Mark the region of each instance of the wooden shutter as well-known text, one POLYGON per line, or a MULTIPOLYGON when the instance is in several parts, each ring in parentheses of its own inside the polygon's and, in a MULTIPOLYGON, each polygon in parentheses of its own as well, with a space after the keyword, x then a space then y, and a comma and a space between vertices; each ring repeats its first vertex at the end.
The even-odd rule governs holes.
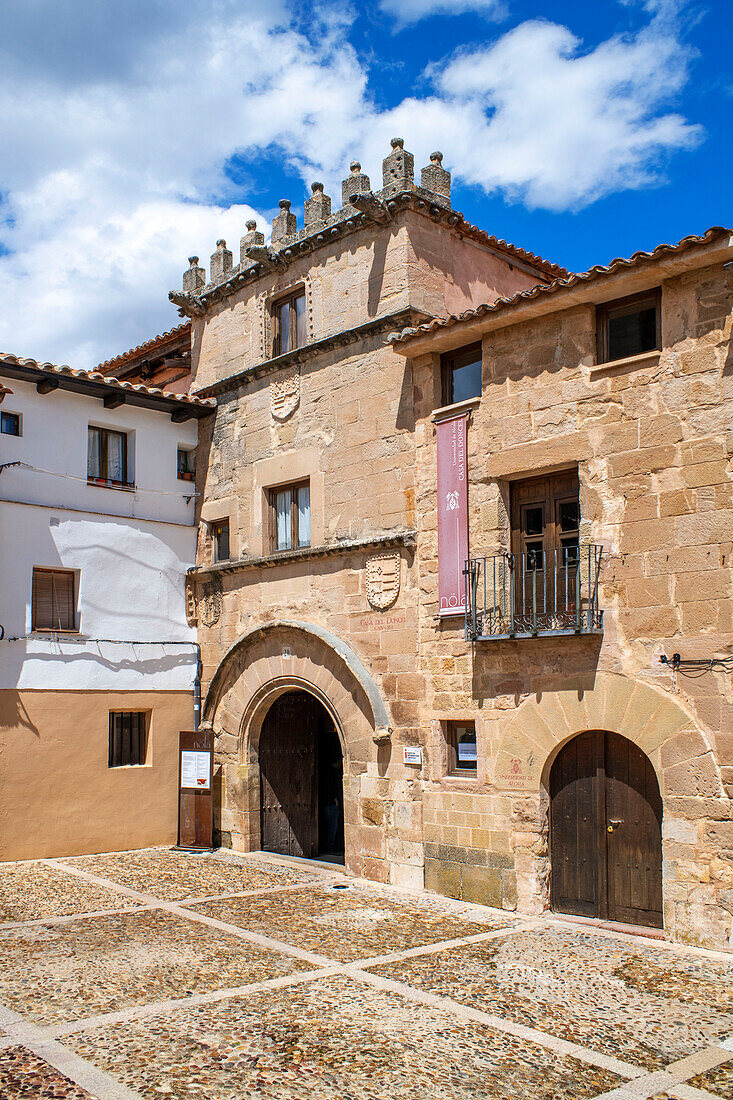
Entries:
POLYGON ((74 572, 68 571, 34 569, 32 588, 32 626, 34 630, 48 630, 71 631, 76 630, 75 615, 75 595, 74 572))

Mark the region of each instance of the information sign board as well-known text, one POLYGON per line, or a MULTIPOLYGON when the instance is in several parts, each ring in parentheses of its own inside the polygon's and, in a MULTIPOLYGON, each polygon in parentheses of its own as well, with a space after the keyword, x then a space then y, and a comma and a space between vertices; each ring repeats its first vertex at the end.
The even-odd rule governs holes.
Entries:
POLYGON ((178 847, 193 850, 212 850, 213 843, 213 730, 196 731, 180 731, 179 739, 178 847))

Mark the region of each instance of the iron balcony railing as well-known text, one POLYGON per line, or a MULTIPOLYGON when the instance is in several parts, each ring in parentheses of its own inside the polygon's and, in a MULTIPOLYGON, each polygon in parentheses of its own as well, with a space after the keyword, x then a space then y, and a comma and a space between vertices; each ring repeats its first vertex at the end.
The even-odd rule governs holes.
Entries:
POLYGON ((468 559, 464 569, 466 604, 466 638, 473 640, 487 640, 570 634, 602 633, 603 612, 599 608, 599 577, 603 548, 593 544, 557 549, 531 550, 524 554, 506 554, 468 559))

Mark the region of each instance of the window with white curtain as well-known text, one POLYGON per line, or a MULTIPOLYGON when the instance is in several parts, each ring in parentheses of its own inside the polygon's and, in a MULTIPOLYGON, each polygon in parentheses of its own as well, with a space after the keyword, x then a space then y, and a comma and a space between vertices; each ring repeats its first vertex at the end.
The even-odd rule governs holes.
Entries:
POLYGON ((271 521, 271 550, 278 551, 308 547, 311 543, 310 492, 309 481, 279 487, 270 491, 271 521))
POLYGON ((103 483, 119 486, 128 484, 128 442, 126 433, 97 427, 88 426, 88 466, 87 473, 88 481, 95 483, 103 483))

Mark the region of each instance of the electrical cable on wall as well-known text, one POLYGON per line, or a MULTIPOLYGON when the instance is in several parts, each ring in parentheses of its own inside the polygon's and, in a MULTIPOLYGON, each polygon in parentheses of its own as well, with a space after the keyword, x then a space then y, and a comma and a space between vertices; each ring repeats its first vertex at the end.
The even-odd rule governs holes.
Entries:
POLYGON ((674 676, 678 673, 689 678, 697 678, 712 671, 720 671, 733 673, 733 654, 724 657, 698 658, 683 659, 679 653, 674 653, 671 658, 664 654, 660 655, 660 663, 669 666, 674 676))
MULTIPOLYGON (((81 483, 85 485, 89 484, 89 479, 54 471, 48 470, 20 461, 14 461, 0 466, 0 474, 8 467, 18 467, 40 473, 81 483)), ((171 497, 179 497, 187 501, 199 495, 195 490, 185 492, 175 492, 143 488, 135 485, 126 490, 136 494, 141 493, 171 497)), ((102 486, 103 487, 119 488, 116 486, 102 486)))

